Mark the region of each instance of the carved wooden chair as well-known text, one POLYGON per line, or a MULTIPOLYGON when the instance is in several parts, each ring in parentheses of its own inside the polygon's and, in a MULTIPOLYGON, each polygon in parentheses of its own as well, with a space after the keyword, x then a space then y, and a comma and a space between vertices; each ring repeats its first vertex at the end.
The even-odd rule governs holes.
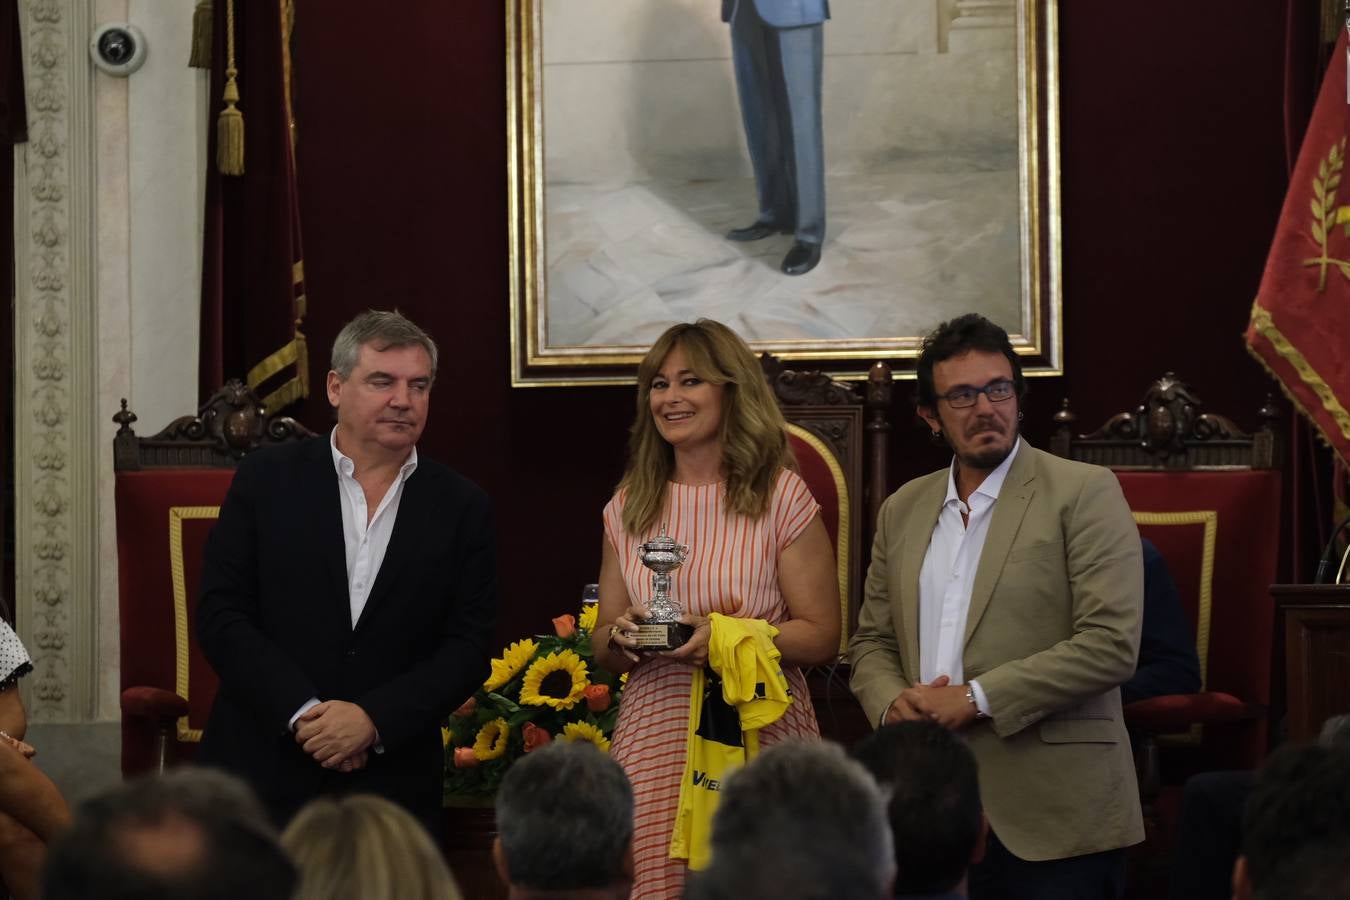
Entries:
POLYGON ((191 761, 217 688, 217 678, 195 643, 193 620, 204 545, 241 456, 261 446, 299 440, 312 434, 290 417, 269 417, 255 395, 241 382, 233 379, 210 398, 195 416, 179 417, 153 437, 139 438, 130 427, 137 419, 124 400, 113 420, 120 426, 114 438, 114 456, 119 582, 123 774, 128 776, 152 769, 161 770, 173 760, 191 761))
POLYGON ((1157 546, 1172 572, 1196 638, 1202 685, 1199 693, 1153 697, 1126 705, 1125 719, 1133 734, 1146 806, 1158 795, 1161 777, 1159 744, 1180 772, 1204 768, 1254 768, 1266 753, 1273 645, 1273 607, 1267 589, 1275 579, 1280 530, 1281 448, 1273 425, 1278 415, 1269 397, 1258 412, 1259 428, 1246 434, 1230 418, 1202 411, 1201 399, 1170 371, 1149 387, 1137 408, 1111 416, 1096 432, 1077 434, 1068 399, 1056 415, 1051 450, 1059 455, 1114 469, 1142 534, 1157 546))
POLYGON ((879 507, 887 494, 886 466, 890 425, 887 416, 890 406, 892 380, 890 367, 882 361, 873 365, 862 389, 833 379, 818 371, 800 372, 786 369, 778 358, 763 353, 760 360, 789 426, 789 441, 804 479, 822 508, 822 518, 835 547, 841 599, 841 630, 840 661, 807 674, 823 730, 840 739, 858 737, 870 730, 848 689, 842 657, 855 624, 862 597, 863 577, 879 507), (841 724, 834 713, 842 713, 846 721, 841 724))

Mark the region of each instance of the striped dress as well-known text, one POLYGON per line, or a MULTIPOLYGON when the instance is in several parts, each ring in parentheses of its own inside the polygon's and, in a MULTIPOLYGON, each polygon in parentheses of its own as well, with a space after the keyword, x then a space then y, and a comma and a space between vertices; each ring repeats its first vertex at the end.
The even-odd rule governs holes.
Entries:
MULTIPOLYGON (((672 576, 672 595, 685 611, 705 616, 712 612, 765 619, 777 625, 790 617, 778 584, 778 554, 800 536, 820 508, 800 476, 784 469, 777 479, 769 511, 757 520, 724 512, 722 483, 696 486, 669 483, 666 512, 648 534, 633 537, 622 529, 623 496, 614 496, 604 509, 605 532, 616 552, 631 602, 647 604, 652 596, 651 573, 638 559, 638 546, 656 535, 664 521, 669 535, 689 548, 688 560, 672 576)), ((669 847, 685 759, 692 669, 683 663, 646 656, 630 673, 613 737, 612 752, 633 783, 636 804, 633 846, 635 861, 634 898, 680 898, 685 878, 685 862, 669 859, 669 847)), ((804 677, 797 667, 784 667, 795 700, 782 718, 761 732, 761 747, 787 737, 816 737, 819 733, 804 677)))

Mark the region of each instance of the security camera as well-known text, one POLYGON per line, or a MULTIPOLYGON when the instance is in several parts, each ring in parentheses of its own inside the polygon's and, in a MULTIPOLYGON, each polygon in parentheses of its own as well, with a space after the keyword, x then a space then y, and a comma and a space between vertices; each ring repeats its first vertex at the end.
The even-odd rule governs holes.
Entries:
POLYGON ((125 77, 139 69, 145 61, 149 49, 143 32, 134 25, 122 23, 107 23, 96 27, 90 42, 90 52, 92 60, 99 69, 111 75, 125 77))

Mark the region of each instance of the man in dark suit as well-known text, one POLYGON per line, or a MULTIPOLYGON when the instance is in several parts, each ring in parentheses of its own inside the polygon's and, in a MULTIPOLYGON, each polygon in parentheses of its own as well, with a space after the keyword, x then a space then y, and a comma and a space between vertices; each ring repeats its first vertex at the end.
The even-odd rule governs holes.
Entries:
POLYGON ((823 137, 821 110, 823 45, 823 23, 829 16, 828 0, 722 0, 722 19, 730 24, 734 67, 747 143, 757 186, 759 214, 754 224, 729 231, 726 238, 733 241, 755 241, 780 233, 793 233, 796 241, 782 262, 781 270, 788 275, 802 275, 818 264, 825 231, 823 137))
POLYGON ((1182 606, 1177 587, 1164 558, 1153 543, 1146 538, 1141 540, 1144 560, 1144 610, 1139 658, 1135 674, 1121 686, 1122 703, 1126 704, 1162 695, 1195 693, 1201 689, 1199 662, 1193 633, 1182 606))
POLYGON ((475 691, 488 672, 489 640, 495 603, 494 556, 490 503, 480 488, 444 466, 418 457, 415 444, 424 427, 436 364, 436 346, 421 329, 397 313, 370 311, 349 322, 335 341, 326 392, 338 415, 332 436, 254 453, 242 461, 207 544, 197 624, 200 646, 221 680, 202 746, 202 761, 236 772, 252 784, 277 818, 284 821, 309 798, 322 793, 373 792, 401 803, 432 828, 440 816, 443 757, 439 721, 475 691))

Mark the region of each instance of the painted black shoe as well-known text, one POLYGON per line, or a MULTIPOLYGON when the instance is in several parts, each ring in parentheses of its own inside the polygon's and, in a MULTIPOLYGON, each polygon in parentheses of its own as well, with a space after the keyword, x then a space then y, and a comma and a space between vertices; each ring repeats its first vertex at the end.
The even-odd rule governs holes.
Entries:
POLYGON ((731 229, 725 236, 727 240, 738 242, 746 242, 757 241, 778 234, 786 234, 790 231, 770 222, 758 221, 745 227, 731 229))
POLYGON ((812 270, 819 263, 821 256, 821 244, 796 241, 785 257, 781 266, 782 273, 792 276, 802 275, 812 270))

